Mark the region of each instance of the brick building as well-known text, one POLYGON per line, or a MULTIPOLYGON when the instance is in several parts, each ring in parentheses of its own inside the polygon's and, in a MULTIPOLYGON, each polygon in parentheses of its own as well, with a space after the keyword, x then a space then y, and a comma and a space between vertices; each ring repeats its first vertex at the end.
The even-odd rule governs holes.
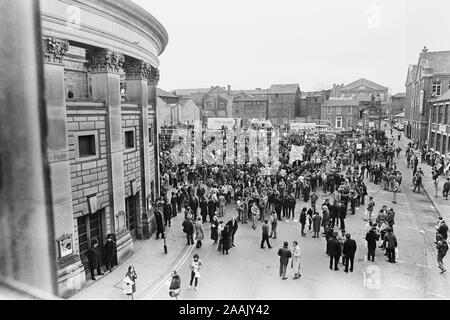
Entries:
POLYGON ((405 112, 406 132, 407 136, 421 144, 429 142, 430 135, 430 112, 432 111, 433 99, 438 98, 446 93, 450 87, 450 51, 429 52, 426 46, 420 54, 417 65, 413 65, 408 68, 407 80, 405 84, 406 88, 406 108, 405 112))
POLYGON ((266 97, 249 95, 244 92, 242 92, 233 98, 233 118, 240 118, 248 120, 256 119, 261 120, 266 120, 268 116, 268 101, 266 97))
POLYGON ((321 120, 321 107, 323 102, 329 99, 330 94, 331 90, 311 92, 302 92, 301 102, 300 107, 295 110, 295 116, 297 119, 300 118, 306 122, 317 122, 321 120))
POLYGON ((354 126, 361 125, 363 120, 360 116, 359 109, 360 104, 359 101, 352 99, 335 99, 333 100, 329 100, 322 103, 321 113, 321 117, 322 121, 326 120, 329 125, 334 129, 340 129, 349 128, 354 126))
POLYGON ((390 97, 389 106, 387 114, 391 119, 393 115, 397 115, 405 111, 405 107, 406 93, 398 93, 390 97))
POLYGON ((429 145, 432 150, 436 151, 442 154, 447 154, 450 150, 450 90, 447 90, 447 92, 439 97, 432 100, 429 138, 429 145))
MULTIPOLYGON (((301 94, 299 84, 276 84, 267 89, 258 88, 254 90, 231 90, 231 86, 223 87, 218 86, 207 89, 203 88, 193 89, 176 89, 173 92, 180 96, 181 101, 191 99, 200 107, 206 118, 211 117, 243 118, 254 119, 248 111, 244 110, 238 110, 238 108, 246 108, 253 105, 256 109, 261 110, 260 106, 264 105, 264 103, 268 104, 268 119, 275 125, 283 125, 295 119, 296 110, 300 110, 301 98, 301 94), (233 103, 234 99, 238 99, 238 103, 233 103)), ((258 110, 258 117, 262 116, 258 110)))

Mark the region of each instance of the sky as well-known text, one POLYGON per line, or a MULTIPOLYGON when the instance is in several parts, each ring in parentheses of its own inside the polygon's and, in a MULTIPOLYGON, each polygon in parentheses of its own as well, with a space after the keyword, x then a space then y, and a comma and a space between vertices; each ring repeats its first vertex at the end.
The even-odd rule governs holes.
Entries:
POLYGON ((426 46, 431 51, 450 51, 450 27, 447 21, 450 11, 450 0, 440 0, 281 0, 132 0, 149 12, 163 24, 169 35, 169 44, 160 57, 160 88, 169 91, 182 88, 207 88, 218 85, 224 87, 231 85, 232 89, 244 89, 267 88, 273 84, 298 83, 302 91, 313 91, 332 88, 333 84, 348 84, 363 77, 389 88, 392 94, 406 91, 404 86, 409 64, 417 64, 420 51, 426 46))

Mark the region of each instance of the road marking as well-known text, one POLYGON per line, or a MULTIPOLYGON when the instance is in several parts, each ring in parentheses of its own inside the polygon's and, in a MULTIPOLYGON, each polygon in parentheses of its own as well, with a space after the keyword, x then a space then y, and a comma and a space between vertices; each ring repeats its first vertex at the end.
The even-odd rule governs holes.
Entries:
POLYGON ((156 284, 152 290, 147 294, 144 293, 140 298, 142 297, 143 299, 150 300, 154 295, 160 291, 162 287, 166 285, 171 276, 171 274, 173 270, 177 270, 178 271, 180 267, 184 264, 187 259, 191 254, 194 249, 194 246, 190 246, 190 247, 176 264, 172 270, 164 277, 162 278, 160 282, 156 284))
POLYGON ((446 298, 444 295, 432 293, 430 292, 425 292, 425 294, 434 296, 444 298, 446 298))
POLYGON ((424 268, 433 269, 429 266, 420 264, 415 264, 418 266, 424 268))
POLYGON ((411 290, 411 288, 405 286, 399 285, 395 285, 394 283, 393 287, 395 287, 407 290, 411 290))

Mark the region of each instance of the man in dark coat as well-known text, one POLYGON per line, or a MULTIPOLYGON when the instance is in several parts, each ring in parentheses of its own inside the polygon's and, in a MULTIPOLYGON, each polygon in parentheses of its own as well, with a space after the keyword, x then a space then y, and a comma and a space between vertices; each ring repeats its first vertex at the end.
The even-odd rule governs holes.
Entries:
POLYGON ((345 264, 345 272, 348 273, 349 261, 350 263, 350 272, 353 272, 354 258, 357 247, 356 242, 355 240, 351 239, 351 235, 347 233, 346 235, 346 239, 343 246, 343 252, 345 264))
POLYGON ((266 247, 264 247, 264 242, 266 242, 270 250, 270 248, 272 248, 269 241, 269 229, 268 220, 265 220, 264 224, 262 226, 262 236, 261 247, 262 249, 266 247))
POLYGON ((379 240, 379 235, 376 231, 376 226, 372 227, 366 235, 366 238, 368 250, 367 257, 368 261, 370 261, 374 262, 375 253, 377 241, 379 240))
POLYGON ((177 198, 177 194, 174 192, 172 192, 171 200, 172 210, 172 217, 176 217, 178 213, 177 210, 177 202, 178 202, 177 198))
POLYGON ((392 263, 396 263, 395 258, 395 248, 397 248, 397 241, 396 237, 393 233, 391 228, 389 226, 388 231, 388 232, 384 237, 383 246, 386 248, 386 252, 388 257, 388 262, 392 263))
POLYGON ((287 279, 286 274, 287 266, 289 262, 289 260, 292 256, 292 254, 291 250, 288 249, 288 242, 284 242, 283 246, 284 247, 279 249, 278 254, 280 257, 280 264, 279 273, 283 280, 287 279))
POLYGON ((105 252, 106 266, 106 270, 112 271, 113 267, 114 260, 114 256, 116 252, 116 245, 112 238, 112 235, 110 234, 107 235, 107 240, 104 247, 105 252))
POLYGON ((183 230, 183 231, 186 235, 187 239, 187 245, 194 245, 194 243, 193 236, 195 227, 193 222, 190 217, 186 217, 186 218, 182 224, 183 230))
POLYGON ((211 222, 214 215, 215 215, 216 205, 213 199, 210 197, 207 204, 208 206, 208 213, 210 220, 211 222))
POLYGON ((333 270, 333 259, 334 261, 334 269, 335 271, 339 270, 338 266, 338 262, 341 255, 341 246, 339 242, 336 238, 338 234, 336 231, 333 235, 333 237, 328 240, 327 245, 327 251, 329 255, 330 259, 330 269, 333 270))
POLYGON ((228 226, 229 234, 230 232, 231 242, 231 246, 234 247, 235 247, 234 242, 235 233, 237 232, 238 227, 238 223, 235 217, 233 216, 231 220, 227 222, 226 226, 228 226))
POLYGON ((156 209, 154 213, 156 225, 156 230, 157 234, 156 235, 156 239, 160 239, 159 238, 160 233, 162 237, 164 240, 164 219, 159 207, 160 206, 154 208, 156 209))
MULTIPOLYGON (((200 213, 202 217, 202 221, 204 224, 207 220, 208 210, 208 203, 205 197, 202 196, 201 200, 200 201, 200 213)), ((210 221, 211 223, 211 220, 210 221)))
POLYGON ((98 247, 98 242, 95 238, 92 242, 91 248, 87 251, 87 256, 88 258, 91 277, 92 280, 96 280, 95 276, 94 275, 94 271, 96 268, 98 276, 99 275, 103 275, 100 268, 101 262, 101 256, 98 247))
POLYGON ((171 203, 169 203, 167 199, 168 198, 164 199, 163 212, 165 222, 165 226, 167 226, 171 227, 172 210, 172 206, 171 203))

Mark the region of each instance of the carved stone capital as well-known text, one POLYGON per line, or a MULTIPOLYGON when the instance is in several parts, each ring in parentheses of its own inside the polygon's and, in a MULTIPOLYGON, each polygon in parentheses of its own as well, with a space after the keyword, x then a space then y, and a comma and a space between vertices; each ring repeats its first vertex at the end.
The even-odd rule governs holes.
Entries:
POLYGON ((152 68, 150 64, 146 63, 142 60, 126 59, 123 68, 126 73, 126 76, 127 80, 147 80, 149 77, 152 68))
POLYGON ((43 54, 44 52, 45 62, 48 63, 62 64, 64 56, 66 55, 69 49, 69 41, 57 39, 53 37, 44 37, 42 40, 43 54))
POLYGON ((151 65, 151 69, 148 78, 148 84, 151 85, 158 85, 160 77, 159 69, 152 66, 151 65))
POLYGON ((91 50, 87 50, 86 54, 86 58, 88 61, 87 66, 90 72, 99 72, 120 73, 124 63, 125 59, 124 55, 118 53, 107 49, 95 49, 91 50))

